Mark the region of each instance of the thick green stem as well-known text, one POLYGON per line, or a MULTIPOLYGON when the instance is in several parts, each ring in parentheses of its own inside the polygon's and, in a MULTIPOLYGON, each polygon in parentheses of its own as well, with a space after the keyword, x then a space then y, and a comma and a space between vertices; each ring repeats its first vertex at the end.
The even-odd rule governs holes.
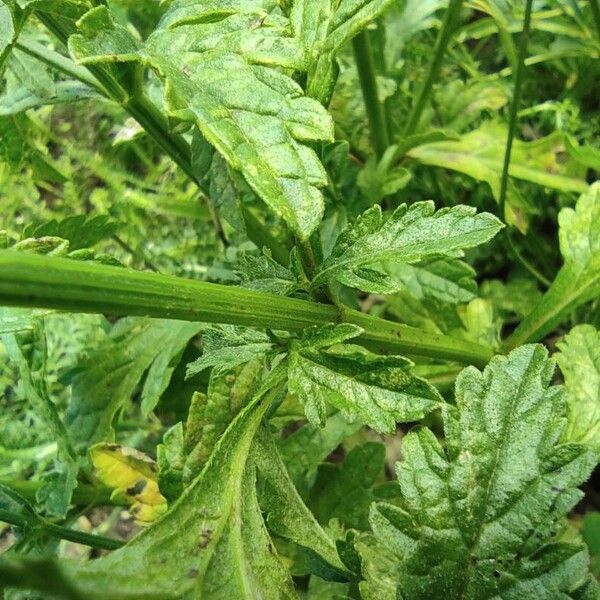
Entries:
POLYGON ((430 64, 426 78, 419 92, 412 111, 404 131, 404 138, 414 134, 418 126, 422 113, 429 98, 434 82, 437 80, 444 56, 462 6, 463 0, 450 0, 442 25, 435 43, 432 60, 430 64))
POLYGON ((384 108, 378 97, 378 89, 372 50, 368 33, 367 31, 362 31, 352 41, 355 60, 358 72, 364 102, 369 122, 370 132, 373 148, 380 159, 390 144, 384 108))
POLYGON ((5 250, 0 252, 0 304, 28 307, 45 307, 68 311, 142 316, 270 328, 298 332, 310 326, 343 321, 356 324, 365 329, 360 341, 380 351, 411 354, 458 361, 479 366, 485 365, 493 355, 492 350, 484 346, 442 335, 433 334, 341 307, 273 295, 245 289, 151 273, 141 272, 92 263, 5 250))

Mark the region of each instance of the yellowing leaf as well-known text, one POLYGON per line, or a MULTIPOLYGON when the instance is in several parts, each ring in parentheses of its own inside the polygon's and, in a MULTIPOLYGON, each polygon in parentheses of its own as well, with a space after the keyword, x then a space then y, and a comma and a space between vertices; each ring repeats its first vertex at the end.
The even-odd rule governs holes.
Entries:
POLYGON ((134 449, 115 444, 103 444, 94 445, 90 450, 90 456, 99 480, 113 490, 112 497, 126 502, 130 506, 130 511, 139 523, 149 523, 155 520, 167 511, 167 501, 160 493, 158 485, 156 463, 144 454, 134 449))

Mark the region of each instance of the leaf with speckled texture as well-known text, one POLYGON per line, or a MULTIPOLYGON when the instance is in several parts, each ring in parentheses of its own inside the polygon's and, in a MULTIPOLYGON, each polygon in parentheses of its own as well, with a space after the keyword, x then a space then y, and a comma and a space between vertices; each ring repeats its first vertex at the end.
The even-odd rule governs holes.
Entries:
POLYGON ((394 275, 394 264, 413 264, 439 257, 460 258, 465 250, 489 241, 503 226, 495 216, 488 213, 476 214, 475 208, 460 205, 435 211, 434 202, 427 201, 414 203, 410 207, 405 204, 398 207, 388 219, 384 220, 380 206, 370 208, 340 234, 331 253, 323 262, 313 282, 315 286, 334 279, 348 286, 372 293, 392 293, 403 288, 402 278, 396 279, 394 275))
POLYGON ((288 384, 290 392, 296 394, 304 404, 307 417, 312 424, 324 426, 328 402, 339 410, 351 421, 356 419, 381 432, 390 432, 394 430, 397 422, 408 422, 417 420, 439 407, 441 397, 435 389, 424 380, 411 374, 412 361, 400 356, 379 356, 357 345, 342 343, 360 334, 362 330, 356 326, 345 324, 308 329, 301 341, 292 346, 289 357, 288 384))
POLYGON ((596 453, 600 462, 600 332, 590 325, 579 325, 570 331, 561 342, 557 344, 560 351, 556 356, 559 365, 564 377, 567 394, 568 418, 568 426, 564 436, 565 440, 589 445, 596 453))
MULTIPOLYGON (((428 428, 418 428, 403 439, 403 461, 396 466, 401 495, 398 505, 380 503, 372 506, 370 522, 378 542, 395 556, 396 598, 415 600, 467 600, 535 598, 596 599, 598 589, 587 571, 588 556, 582 543, 562 541, 556 536, 562 520, 583 495, 576 487, 586 480, 595 464, 595 456, 583 445, 558 442, 566 425, 564 392, 559 386, 549 386, 554 372, 554 364, 541 344, 519 347, 507 356, 494 358, 482 373, 472 366, 462 371, 456 382, 456 408, 449 405, 444 409, 445 447, 428 428)), ((369 568, 363 568, 363 574, 369 578, 369 568)), ((367 587, 377 582, 367 581, 367 587)))
POLYGON ((526 341, 539 341, 570 315, 575 308, 600 296, 600 182, 595 182, 586 193, 582 194, 574 208, 563 208, 559 214, 559 241, 564 263, 551 285, 540 301, 520 324, 506 343, 517 345, 526 341))

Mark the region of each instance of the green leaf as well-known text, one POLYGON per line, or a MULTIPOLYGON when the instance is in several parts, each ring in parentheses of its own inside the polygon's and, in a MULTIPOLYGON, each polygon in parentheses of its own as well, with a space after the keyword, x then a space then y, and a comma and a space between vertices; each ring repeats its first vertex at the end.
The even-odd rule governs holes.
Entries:
POLYGON ((347 438, 354 434, 362 427, 362 423, 349 423, 340 412, 328 418, 323 428, 309 423, 304 425, 283 439, 279 440, 279 449, 288 472, 295 486, 304 497, 308 491, 309 484, 313 479, 319 465, 347 438))
POLYGON ((468 302, 474 299, 477 293, 477 285, 475 279, 475 270, 460 259, 432 257, 422 261, 416 265, 390 262, 385 265, 387 271, 394 280, 398 282, 399 288, 419 300, 430 298, 454 304, 468 302))
POLYGON ((287 296, 301 288, 297 278, 291 270, 279 264, 268 254, 263 254, 259 256, 245 255, 241 257, 239 265, 239 274, 242 280, 243 287, 260 291, 287 296))
POLYGON ((85 215, 76 215, 59 220, 55 219, 36 225, 32 224, 27 226, 23 231, 23 238, 58 237, 69 241, 69 249, 74 250, 91 247, 115 234, 120 225, 107 215, 100 214, 92 217, 85 215))
POLYGON ((436 390, 425 381, 411 374, 412 361, 400 356, 379 356, 357 345, 341 343, 360 334, 362 330, 354 325, 331 325, 307 330, 303 338, 291 348, 289 357, 288 384, 290 392, 298 395, 305 407, 306 415, 313 425, 325 425, 327 404, 331 404, 339 410, 351 421, 357 419, 378 431, 394 432, 397 422, 408 422, 417 420, 439 407, 440 397, 436 390))
POLYGON ((97 98, 98 94, 92 90, 87 86, 76 81, 62 81, 56 83, 56 91, 54 95, 50 97, 45 97, 39 96, 24 88, 20 88, 4 95, 0 96, 0 116, 9 116, 17 114, 33 109, 56 104, 67 104, 90 98, 97 98))
POLYGON ((553 282, 539 303, 533 307, 531 311, 505 343, 509 348, 530 341, 539 341, 559 324, 576 308, 582 304, 600 296, 600 183, 595 183, 578 200, 575 209, 563 208, 559 214, 559 241, 564 263, 553 282))
POLYGON ((383 481, 386 448, 383 444, 368 442, 351 450, 341 465, 326 463, 320 466, 307 503, 320 523, 327 524, 334 517, 347 528, 365 530, 369 528, 368 519, 369 509, 373 501, 377 499, 376 484, 383 481))
POLYGON ((79 451, 85 451, 91 444, 109 439, 111 435, 113 420, 129 401, 147 371, 142 390, 142 408, 147 415, 158 402, 162 393, 166 388, 183 350, 187 344, 202 328, 201 324, 178 321, 138 318, 121 319, 114 327, 109 338, 98 345, 81 363, 72 377, 72 401, 66 416, 66 423, 73 443, 79 451))
POLYGON ((395 194, 405 187, 411 179, 411 174, 406 168, 395 165, 396 159, 397 146, 390 146, 379 161, 375 155, 369 158, 360 172, 357 177, 357 184, 363 193, 366 199, 370 205, 379 204, 387 197, 395 194))
POLYGON ((576 442, 587 445, 596 452, 600 463, 600 333, 592 325, 581 325, 572 329, 557 346, 560 350, 556 358, 564 377, 567 394, 568 420, 568 426, 563 436, 566 441, 576 442))
POLYGON ((345 580, 348 574, 338 555, 334 542, 321 527, 311 512, 303 502, 288 473, 272 437, 266 430, 262 429, 258 433, 253 445, 252 454, 260 473, 265 480, 260 498, 261 507, 265 513, 267 525, 272 532, 289 540, 309 550, 326 563, 326 574, 331 578, 345 580))
POLYGON ((61 568, 66 577, 87 600, 110 600, 171 599, 191 597, 280 600, 296 598, 292 582, 275 550, 266 530, 257 499, 254 465, 248 460, 250 447, 256 431, 278 388, 267 393, 268 387, 282 380, 275 375, 236 418, 227 429, 201 473, 162 519, 146 529, 123 548, 105 557, 82 564, 74 561, 62 561, 61 568))
POLYGON ((308 75, 307 93, 325 104, 329 101, 335 82, 337 70, 334 59, 339 50, 370 23, 383 13, 387 7, 392 4, 392 0, 342 0, 336 3, 329 0, 299 0, 294 2, 290 17, 291 25, 295 35, 303 44, 307 52, 310 65, 308 75))
POLYGON ((36 498, 41 511, 52 516, 64 517, 69 507, 73 491, 77 485, 78 461, 70 438, 58 410, 47 389, 47 358, 46 337, 43 321, 37 320, 32 323, 33 333, 33 351, 29 361, 24 354, 21 345, 14 334, 6 334, 2 336, 2 342, 10 359, 17 367, 19 374, 19 386, 23 395, 32 404, 34 409, 41 417, 57 444, 58 450, 58 460, 53 469, 44 474, 43 485, 37 492, 36 498))
POLYGON ((29 330, 33 329, 33 323, 35 318, 44 316, 53 312, 53 311, 41 309, 32 309, 13 307, 0 307, 0 335, 12 333, 16 333, 20 331, 29 330))
POLYGON ((581 531, 583 537, 588 546, 592 560, 592 570, 598 578, 600 574, 600 512, 588 512, 584 518, 584 519, 581 531))
POLYGON ((287 19, 274 11, 269 13, 257 2, 243 2, 234 7, 226 2, 191 4, 182 1, 173 3, 143 48, 127 30, 115 24, 106 6, 93 9, 81 22, 82 34, 70 37, 70 51, 80 63, 90 63, 141 60, 155 68, 166 80, 167 108, 174 117, 195 122, 204 137, 227 161, 232 168, 241 172, 254 191, 282 218, 300 238, 305 239, 316 229, 323 213, 323 199, 319 188, 327 184, 325 172, 315 153, 305 142, 333 140, 333 124, 326 110, 317 102, 305 96, 296 81, 272 67, 304 69, 306 65, 303 48, 289 35, 287 19))
POLYGON ((228 369, 262 356, 273 349, 273 343, 265 333, 254 329, 237 327, 229 325, 207 327, 202 335, 203 354, 196 360, 187 365, 186 378, 191 377, 210 367, 224 368, 228 369))
POLYGON ((403 441, 403 462, 398 464, 397 473, 401 491, 399 506, 381 503, 372 507, 371 524, 380 545, 395 554, 397 573, 397 598, 423 599, 552 598, 595 598, 596 586, 587 572, 588 557, 581 543, 562 541, 555 537, 563 518, 583 495, 577 488, 589 475, 596 459, 583 445, 558 443, 565 426, 565 403, 562 388, 549 386, 555 366, 541 345, 519 347, 506 357, 495 357, 482 373, 472 367, 463 370, 456 381, 456 406, 444 408, 445 446, 425 427, 408 434, 403 441))
POLYGON ((0 0, 0 74, 2 74, 5 61, 8 57, 12 49, 13 42, 18 34, 18 31, 16 30, 12 12, 10 6, 6 1, 0 0))
POLYGON ((210 457, 218 441, 229 425, 252 398, 260 381, 263 370, 262 360, 253 360, 242 365, 227 369, 215 369, 211 374, 207 394, 195 393, 192 400, 185 428, 183 451, 185 458, 183 466, 183 485, 188 485, 200 472, 210 457))
POLYGON ((403 284, 393 278, 394 265, 411 264, 441 256, 455 258, 463 255, 463 250, 489 241, 503 226, 496 217, 488 213, 477 214, 474 208, 461 205, 436 211, 433 202, 416 202, 409 207, 404 203, 384 222, 380 206, 375 206, 363 213, 356 221, 340 234, 331 253, 323 262, 313 282, 314 287, 332 279, 367 292, 382 293, 392 293, 402 288, 403 284))
MULTIPOLYGON (((425 144, 410 149, 406 155, 424 164, 441 167, 467 174, 475 179, 488 182, 494 196, 498 201, 504 154, 504 147, 507 136, 506 127, 498 123, 488 122, 479 128, 461 136, 459 141, 442 141, 425 144)), ((552 135, 529 142, 514 140, 509 173, 512 178, 529 181, 545 187, 568 192, 585 192, 588 188, 583 169, 572 161, 564 160, 565 143, 563 134, 556 132, 552 135)), ((527 214, 536 211, 535 207, 529 206, 519 196, 515 188, 509 188, 507 219, 523 231, 527 229, 527 214)))

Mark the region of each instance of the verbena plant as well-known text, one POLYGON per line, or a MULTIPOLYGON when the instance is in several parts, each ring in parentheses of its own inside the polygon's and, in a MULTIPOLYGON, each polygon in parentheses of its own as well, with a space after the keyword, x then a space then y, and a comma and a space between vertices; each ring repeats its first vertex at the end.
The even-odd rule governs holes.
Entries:
POLYGON ((0 435, 0 520, 5 523, 0 583, 5 598, 134 599, 516 599, 596 599, 600 592, 589 563, 600 538, 597 489, 580 490, 600 461, 600 185, 593 182, 599 170, 600 13, 598 2, 462 0, 137 0, 0 0, 0 63, 4 79, 0 110, 2 248, 0 258, 0 328, 2 355, 0 435), (126 508, 140 526, 120 518, 126 508))

